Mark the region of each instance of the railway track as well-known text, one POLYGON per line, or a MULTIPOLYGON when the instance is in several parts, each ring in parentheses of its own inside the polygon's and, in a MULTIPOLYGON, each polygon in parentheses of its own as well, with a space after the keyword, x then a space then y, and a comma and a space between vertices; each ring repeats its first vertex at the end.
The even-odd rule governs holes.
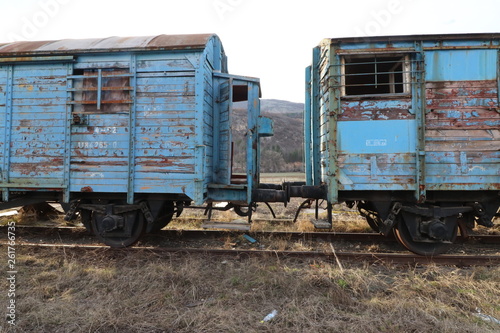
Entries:
MULTIPOLYGON (((330 241, 368 242, 377 243, 382 242, 395 243, 394 239, 384 237, 377 234, 339 233, 324 233, 277 232, 273 233, 263 232, 245 233, 239 232, 192 230, 163 230, 159 233, 154 235, 148 235, 140 245, 123 249, 110 248, 104 245, 96 244, 93 236, 86 236, 86 231, 82 228, 61 227, 57 228, 37 227, 17 227, 18 240, 16 244, 19 248, 49 248, 67 251, 100 250, 112 253, 127 253, 127 251, 146 251, 156 253, 160 255, 180 255, 187 254, 217 256, 228 256, 236 258, 257 257, 296 258, 329 260, 355 262, 382 263, 404 265, 424 265, 429 264, 463 266, 491 266, 500 264, 500 255, 483 254, 479 255, 449 254, 432 257, 426 257, 404 252, 373 252, 349 251, 344 248, 331 245, 330 241), (173 239, 190 241, 212 239, 219 240, 226 237, 239 237, 243 235, 251 235, 252 239, 270 237, 270 233, 274 237, 279 237, 291 240, 318 240, 329 241, 330 246, 318 251, 262 249, 257 247, 228 249, 222 248, 193 247, 188 243, 172 246, 170 241, 163 241, 173 239)), ((481 244, 500 244, 500 236, 481 236, 474 236, 469 239, 481 244)), ((0 228, 0 233, 5 233, 5 228, 0 228)), ((3 240, 0 244, 5 245, 3 240)))
MULTIPOLYGON (((335 240, 344 241, 370 242, 391 243, 396 242, 394 237, 386 237, 380 234, 374 233, 358 233, 336 232, 284 232, 280 231, 266 232, 257 231, 253 232, 230 231, 218 230, 202 230, 196 229, 192 230, 178 229, 164 229, 152 234, 145 235, 145 239, 162 238, 171 239, 175 238, 180 239, 221 238, 221 237, 242 235, 247 234, 256 239, 272 236, 280 238, 295 240, 320 240, 331 241, 335 240)), ((54 234, 65 235, 86 234, 87 232, 84 228, 76 227, 18 226, 15 227, 19 232, 27 234, 43 234, 47 235, 54 234)), ((459 236, 455 242, 459 244, 467 242, 473 242, 483 244, 500 244, 500 235, 471 235, 466 238, 459 236)), ((6 227, 1 226, 0 233, 6 233, 6 227)))
MULTIPOLYGON (((464 266, 495 266, 500 264, 500 255, 441 255, 433 257, 426 257, 409 253, 378 253, 344 252, 294 251, 264 250, 248 250, 238 249, 232 250, 222 249, 178 248, 156 247, 140 246, 124 248, 112 248, 102 245, 60 244, 18 243, 17 246, 23 248, 44 248, 59 249, 65 252, 69 250, 77 251, 80 250, 101 250, 110 253, 121 253, 147 251, 160 255, 186 255, 190 254, 199 255, 232 257, 240 259, 244 258, 257 257, 293 258, 312 259, 320 259, 330 261, 335 261, 341 265, 341 261, 350 261, 365 262, 373 264, 421 265, 433 264, 437 265, 464 266)), ((2 241, 0 244, 5 245, 2 241)))

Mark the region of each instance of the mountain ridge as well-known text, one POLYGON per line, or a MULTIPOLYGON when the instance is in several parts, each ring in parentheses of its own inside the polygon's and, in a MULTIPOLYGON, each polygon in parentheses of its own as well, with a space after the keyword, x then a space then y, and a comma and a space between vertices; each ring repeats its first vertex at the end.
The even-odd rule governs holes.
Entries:
MULTIPOLYGON (((300 172, 304 170, 303 155, 303 116, 304 104, 274 99, 263 99, 261 102, 261 114, 272 119, 274 124, 274 136, 261 138, 261 172, 300 172)), ((246 164, 245 160, 246 156, 245 149, 246 142, 245 138, 246 130, 246 110, 242 103, 233 109, 233 124, 232 128, 234 147, 234 172, 245 172, 246 164)))

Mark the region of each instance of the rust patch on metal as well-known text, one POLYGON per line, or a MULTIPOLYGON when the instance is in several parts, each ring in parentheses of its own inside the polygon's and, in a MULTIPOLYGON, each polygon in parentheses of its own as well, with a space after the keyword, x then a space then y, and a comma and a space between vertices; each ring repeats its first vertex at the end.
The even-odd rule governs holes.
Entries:
POLYGON ((341 102, 341 108, 342 112, 338 116, 339 121, 385 120, 393 120, 414 119, 414 115, 410 114, 409 110, 411 107, 411 99, 393 100, 390 107, 385 106, 388 101, 383 99, 381 100, 363 100, 365 99, 357 101, 353 100, 346 100, 341 102))
POLYGON ((464 108, 479 107, 492 108, 498 106, 497 80, 483 80, 481 81, 456 81, 434 82, 428 82, 426 85, 427 108, 433 110, 456 108, 464 108))
POLYGON ((81 188, 81 192, 93 192, 93 191, 92 187, 89 186, 81 188))
POLYGON ((478 130, 490 130, 498 127, 500 123, 500 114, 495 111, 484 108, 470 108, 468 109, 443 109, 437 110, 435 109, 426 116, 427 120, 427 124, 426 126, 428 130, 442 130, 459 129, 461 128, 471 130, 473 129, 478 130))
POLYGON ((53 41, 32 41, 30 42, 18 42, 10 44, 8 44, 0 48, 0 53, 20 53, 33 51, 43 46, 52 42, 53 41))
POLYGON ((116 37, 93 39, 79 39, 75 40, 71 39, 62 40, 42 41, 17 42, 5 44, 0 44, 0 55, 6 56, 19 55, 42 54, 63 54, 69 51, 80 51, 84 53, 108 51, 113 50, 140 49, 189 49, 200 49, 204 48, 210 39, 216 35, 210 34, 194 34, 190 35, 163 35, 140 37, 116 37))
POLYGON ((147 47, 156 47, 172 49, 179 48, 186 48, 203 47, 213 35, 207 34, 198 34, 196 35, 161 35, 157 36, 150 41, 147 45, 147 47))

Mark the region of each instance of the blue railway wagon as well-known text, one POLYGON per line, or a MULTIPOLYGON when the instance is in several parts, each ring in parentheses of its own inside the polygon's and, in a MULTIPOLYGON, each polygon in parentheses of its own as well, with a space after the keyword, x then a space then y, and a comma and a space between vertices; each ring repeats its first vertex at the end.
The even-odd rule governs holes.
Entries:
POLYGON ((307 186, 322 188, 329 203, 345 202, 356 204, 373 228, 386 234, 393 228, 399 241, 410 250, 422 254, 435 254, 443 251, 456 238, 458 227, 463 234, 476 223, 492 227, 492 220, 500 205, 500 108, 499 104, 500 68, 499 64, 500 34, 473 34, 471 35, 411 36, 326 39, 313 51, 313 64, 306 70, 307 84, 305 119, 307 186))
POLYGON ((272 133, 270 119, 260 117, 260 85, 258 79, 227 74, 227 57, 217 35, 166 35, 139 37, 29 42, 0 44, 0 151, 2 208, 54 199, 66 204, 68 220, 80 211, 86 225, 105 243, 115 246, 126 246, 136 241, 144 229, 152 231, 165 226, 175 213, 179 215, 185 205, 224 200, 236 206, 251 204, 253 189, 258 186, 258 138, 272 133), (233 102, 248 101, 247 174, 237 184, 233 184, 231 166, 231 113, 233 102))

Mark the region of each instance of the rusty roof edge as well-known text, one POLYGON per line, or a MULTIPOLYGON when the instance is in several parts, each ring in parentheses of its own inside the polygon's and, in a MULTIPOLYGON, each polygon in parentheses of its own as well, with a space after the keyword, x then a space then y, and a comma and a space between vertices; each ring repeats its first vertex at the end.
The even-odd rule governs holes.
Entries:
POLYGON ((418 40, 419 41, 430 41, 434 40, 438 41, 443 40, 466 40, 489 39, 500 39, 500 33, 496 32, 489 33, 464 33, 442 34, 427 34, 405 35, 372 36, 360 37, 349 37, 327 38, 323 39, 319 44, 323 46, 326 42, 333 43, 356 43, 377 42, 410 41, 418 40))
POLYGON ((0 57, 5 56, 45 55, 64 54, 69 52, 78 53, 100 53, 114 51, 171 50, 196 49, 204 49, 208 42, 213 38, 219 38, 215 33, 209 34, 162 35, 150 36, 128 37, 116 37, 81 39, 69 39, 45 41, 24 41, 0 44, 0 57), (116 40, 116 44, 112 43, 116 40))

